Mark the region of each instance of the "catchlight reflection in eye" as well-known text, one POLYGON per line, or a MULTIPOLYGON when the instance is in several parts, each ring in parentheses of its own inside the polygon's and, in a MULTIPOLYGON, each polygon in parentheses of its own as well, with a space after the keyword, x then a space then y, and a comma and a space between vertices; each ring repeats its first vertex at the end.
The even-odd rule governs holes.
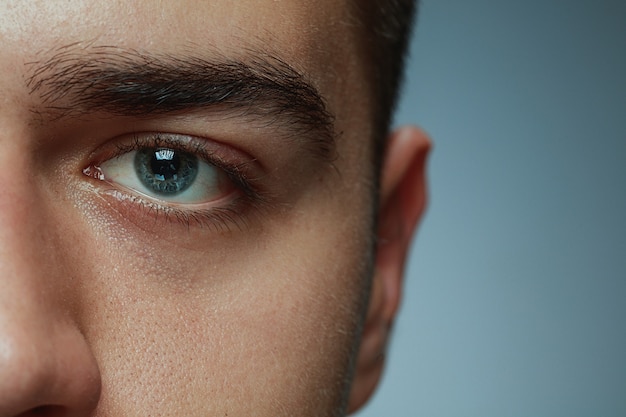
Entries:
POLYGON ((198 171, 198 157, 185 152, 176 151, 166 148, 159 149, 143 149, 135 152, 134 165, 136 173, 144 186, 159 195, 167 197, 179 194, 191 186, 197 175, 198 171))
POLYGON ((219 168, 190 153, 170 148, 161 148, 151 147, 131 151, 101 163, 98 168, 102 175, 102 179, 153 199, 184 204, 195 204, 208 202, 219 199, 225 194, 223 183, 227 181, 226 174, 219 168))

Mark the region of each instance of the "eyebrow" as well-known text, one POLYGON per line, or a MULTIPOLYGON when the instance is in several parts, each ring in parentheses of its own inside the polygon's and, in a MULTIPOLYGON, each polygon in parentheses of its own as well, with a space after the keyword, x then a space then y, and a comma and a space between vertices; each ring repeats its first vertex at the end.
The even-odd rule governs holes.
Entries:
POLYGON ((182 113, 195 110, 212 109, 261 122, 263 126, 277 126, 306 139, 306 145, 312 145, 312 151, 330 160, 335 147, 334 119, 317 89, 300 73, 284 61, 270 54, 249 50, 244 54, 245 59, 231 59, 215 54, 214 59, 206 59, 192 54, 180 55, 158 55, 108 46, 92 47, 87 50, 78 50, 75 44, 58 49, 48 60, 27 63, 29 76, 25 79, 31 95, 37 95, 47 115, 52 116, 55 120, 103 111, 112 115, 142 117, 182 113))

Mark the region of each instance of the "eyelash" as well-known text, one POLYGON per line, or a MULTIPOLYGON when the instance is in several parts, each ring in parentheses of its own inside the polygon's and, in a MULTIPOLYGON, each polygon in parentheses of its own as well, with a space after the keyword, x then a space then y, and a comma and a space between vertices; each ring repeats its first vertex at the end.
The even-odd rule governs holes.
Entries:
POLYGON ((236 164, 228 161, 219 155, 219 146, 217 151, 209 151, 206 140, 185 135, 157 133, 134 133, 129 142, 117 142, 114 149, 103 155, 83 169, 83 173, 89 177, 105 181, 113 187, 109 192, 113 194, 116 199, 122 202, 129 202, 146 215, 151 215, 169 222, 175 221, 187 227, 195 226, 212 228, 216 231, 230 231, 233 226, 241 230, 247 228, 249 224, 247 215, 256 210, 262 208, 267 201, 266 194, 260 187, 259 178, 255 178, 248 174, 246 166, 255 160, 236 164), (222 206, 206 208, 180 208, 173 205, 169 205, 122 190, 106 180, 99 169, 99 165, 107 161, 133 151, 149 148, 160 148, 167 148, 193 154, 205 162, 223 171, 239 195, 233 197, 229 202, 222 206))

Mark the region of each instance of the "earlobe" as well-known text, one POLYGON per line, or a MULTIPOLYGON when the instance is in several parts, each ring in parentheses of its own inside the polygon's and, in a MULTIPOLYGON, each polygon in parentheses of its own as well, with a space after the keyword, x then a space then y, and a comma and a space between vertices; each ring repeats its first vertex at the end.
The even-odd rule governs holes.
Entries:
POLYGON ((378 223, 375 269, 368 311, 364 326, 349 403, 348 412, 354 412, 368 400, 378 384, 383 368, 385 351, 392 325, 400 303, 405 261, 414 231, 426 205, 426 179, 425 174, 426 158, 431 144, 424 132, 412 125, 397 130, 389 137, 381 173, 380 204, 378 223))

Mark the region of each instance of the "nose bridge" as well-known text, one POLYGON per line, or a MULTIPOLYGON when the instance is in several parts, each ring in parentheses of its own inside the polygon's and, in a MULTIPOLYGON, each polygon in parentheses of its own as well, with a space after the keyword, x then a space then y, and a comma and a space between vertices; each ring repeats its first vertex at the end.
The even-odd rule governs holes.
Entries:
MULTIPOLYGON (((42 209, 33 203, 33 191, 26 180, 18 178, 14 181, 7 181, 6 174, 9 156, 0 152, 0 185, 0 214, 0 342, 3 347, 4 356, 0 355, 0 362, 10 356, 20 355, 24 357, 36 353, 32 350, 47 345, 40 339, 49 340, 53 329, 49 324, 54 321, 56 313, 53 307, 56 296, 54 289, 54 270, 50 268, 49 257, 54 255, 48 250, 46 239, 42 236, 45 232, 41 219, 43 214, 42 209)), ((12 158, 15 176, 21 176, 24 171, 18 158, 12 158)), ((46 359, 44 355, 32 359, 37 361, 46 359)), ((4 362, 5 367, 14 366, 4 362)), ((0 365, 0 373, 4 366, 0 365)))
POLYGON ((35 297, 46 282, 42 270, 48 263, 48 258, 53 255, 45 246, 50 246, 46 235, 47 231, 45 225, 46 218, 45 205, 37 198, 38 191, 33 179, 32 172, 33 168, 29 162, 29 149, 26 135, 14 129, 4 127, 0 118, 0 287, 4 289, 0 299, 9 298, 11 293, 15 292, 16 301, 22 299, 25 306, 30 297, 35 297))
POLYGON ((100 382, 98 367, 88 345, 69 313, 69 304, 75 295, 67 292, 70 266, 62 255, 59 227, 37 187, 27 134, 16 128, 6 127, 6 119, 0 118, 0 417, 24 415, 34 410, 38 415, 75 416, 90 414, 98 401, 100 382))

